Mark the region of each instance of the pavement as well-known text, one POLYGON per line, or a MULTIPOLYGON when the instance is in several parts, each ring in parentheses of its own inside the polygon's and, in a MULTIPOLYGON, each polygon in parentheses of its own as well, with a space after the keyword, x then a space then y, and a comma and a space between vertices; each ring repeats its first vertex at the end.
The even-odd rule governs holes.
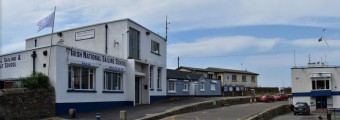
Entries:
MULTIPOLYGON (((325 113, 319 113, 311 112, 311 114, 309 115, 294 115, 294 113, 293 112, 289 112, 289 113, 282 115, 276 117, 271 120, 320 120, 319 117, 320 115, 322 119, 323 120, 327 120, 327 114, 325 113)), ((335 117, 333 113, 332 112, 331 120, 340 120, 340 113, 335 113, 335 117)))
POLYGON ((223 107, 212 109, 210 109, 199 111, 188 113, 181 114, 173 116, 171 116, 161 119, 162 120, 233 120, 244 119, 255 114, 257 114, 266 110, 272 108, 282 105, 288 104, 288 101, 276 101, 274 102, 268 102, 270 103, 262 102, 258 102, 255 104, 248 104, 250 103, 244 104, 234 105, 223 107))
POLYGON ((180 106, 192 103, 215 100, 228 99, 239 98, 250 97, 248 96, 243 96, 241 97, 186 97, 170 98, 163 100, 155 102, 151 104, 144 105, 130 106, 115 108, 91 112, 77 113, 77 114, 76 118, 71 118, 67 115, 63 115, 44 119, 45 120, 95 120, 96 118, 96 113, 100 113, 101 115, 101 119, 104 120, 118 120, 119 118, 120 111, 124 110, 127 114, 127 119, 130 120, 141 118, 149 114, 159 113, 177 106, 180 106))

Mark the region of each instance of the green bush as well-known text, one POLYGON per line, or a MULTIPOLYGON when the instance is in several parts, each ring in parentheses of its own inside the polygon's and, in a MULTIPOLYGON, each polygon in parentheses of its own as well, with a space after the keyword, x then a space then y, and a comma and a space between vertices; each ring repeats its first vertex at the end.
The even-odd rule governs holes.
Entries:
POLYGON ((38 73, 32 74, 26 78, 25 77, 22 81, 22 86, 25 88, 33 89, 38 88, 48 88, 49 86, 49 77, 44 74, 40 72, 36 72, 38 73))

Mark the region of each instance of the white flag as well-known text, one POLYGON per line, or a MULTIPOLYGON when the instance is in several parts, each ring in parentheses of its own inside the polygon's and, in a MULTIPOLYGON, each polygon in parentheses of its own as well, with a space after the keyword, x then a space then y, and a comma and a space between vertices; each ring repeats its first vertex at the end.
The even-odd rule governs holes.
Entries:
POLYGON ((55 12, 52 13, 37 23, 37 25, 39 28, 38 27, 38 32, 44 28, 47 27, 53 27, 55 15, 55 12))

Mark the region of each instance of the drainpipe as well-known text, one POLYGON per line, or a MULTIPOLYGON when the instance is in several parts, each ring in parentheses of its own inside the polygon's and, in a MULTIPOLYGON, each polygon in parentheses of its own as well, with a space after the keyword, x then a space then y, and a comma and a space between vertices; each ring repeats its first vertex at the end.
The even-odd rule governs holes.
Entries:
POLYGON ((105 54, 107 54, 108 46, 107 47, 108 39, 107 41, 108 37, 108 33, 107 35, 108 30, 108 26, 109 25, 105 24, 105 54))
POLYGON ((33 51, 31 55, 31 56, 33 59, 33 74, 35 74, 35 65, 36 67, 35 62, 36 55, 37 57, 36 51, 33 51))

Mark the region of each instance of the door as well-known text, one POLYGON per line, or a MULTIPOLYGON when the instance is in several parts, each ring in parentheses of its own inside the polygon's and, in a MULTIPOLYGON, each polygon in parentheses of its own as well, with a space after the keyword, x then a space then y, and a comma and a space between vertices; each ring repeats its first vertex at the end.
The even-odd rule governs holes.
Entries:
POLYGON ((316 109, 322 109, 327 108, 327 97, 323 96, 319 97, 316 97, 316 109))
POLYGON ((135 77, 135 102, 137 105, 140 101, 140 77, 135 77))
POLYGON ((195 82, 190 82, 189 89, 189 95, 194 95, 195 91, 195 82))

